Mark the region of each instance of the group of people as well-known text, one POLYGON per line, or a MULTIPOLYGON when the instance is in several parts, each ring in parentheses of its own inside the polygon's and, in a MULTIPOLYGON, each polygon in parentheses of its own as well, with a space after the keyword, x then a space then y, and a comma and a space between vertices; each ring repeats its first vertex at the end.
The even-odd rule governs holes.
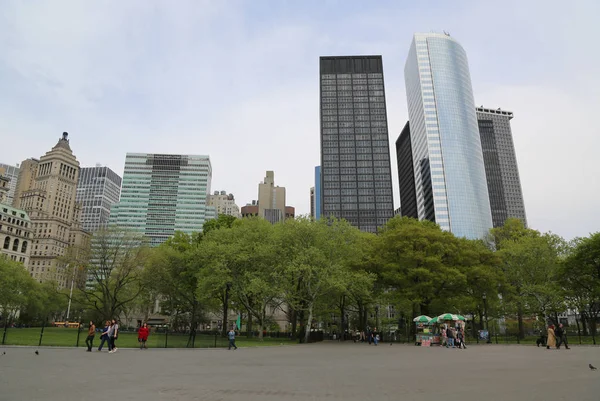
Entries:
POLYGON ((368 327, 366 331, 360 331, 356 330, 353 334, 353 341, 362 343, 366 342, 370 345, 373 344, 377 346, 380 340, 380 336, 378 332, 376 327, 372 329, 368 327))
POLYGON ((460 326, 456 327, 449 327, 443 326, 441 330, 442 344, 447 348, 451 347, 461 349, 466 349, 464 327, 460 326))
POLYGON ((547 331, 546 348, 549 349, 556 347, 556 349, 560 349, 561 346, 564 342, 565 349, 569 349, 566 333, 565 328, 564 330, 563 324, 559 324, 557 328, 553 324, 548 327, 547 331))
MULTIPOLYGON (((115 319, 105 321, 105 325, 100 335, 100 339, 101 341, 97 351, 101 351, 105 343, 107 344, 109 353, 115 353, 118 349, 116 345, 116 341, 120 333, 119 330, 119 325, 115 319)), ((149 329, 147 323, 144 323, 138 330, 138 341, 140 345, 140 349, 147 349, 147 342, 149 334, 149 329)), ((90 321, 87 339, 86 337, 87 352, 91 352, 93 347, 93 342, 96 332, 96 327, 92 321, 90 321)))

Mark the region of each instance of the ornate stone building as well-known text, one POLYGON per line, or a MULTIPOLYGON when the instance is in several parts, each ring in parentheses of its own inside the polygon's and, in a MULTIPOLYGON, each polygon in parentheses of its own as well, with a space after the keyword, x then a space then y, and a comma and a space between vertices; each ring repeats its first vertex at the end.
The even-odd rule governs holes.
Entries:
POLYGON ((80 169, 79 164, 70 147, 66 131, 53 148, 38 160, 30 159, 21 164, 27 165, 27 169, 21 169, 21 173, 27 173, 28 177, 16 185, 19 196, 19 206, 29 215, 33 229, 30 260, 27 267, 33 277, 40 281, 55 280, 63 287, 67 287, 78 270, 77 263, 69 263, 65 257, 69 249, 74 251, 70 256, 69 260, 76 260, 78 252, 89 246, 89 234, 82 230, 80 225, 81 207, 76 201, 76 191, 80 169))

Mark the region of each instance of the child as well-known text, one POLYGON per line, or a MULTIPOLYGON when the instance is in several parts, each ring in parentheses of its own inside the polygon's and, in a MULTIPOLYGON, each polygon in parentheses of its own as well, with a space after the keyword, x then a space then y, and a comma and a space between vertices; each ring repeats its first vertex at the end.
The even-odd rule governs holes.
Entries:
POLYGON ((149 334, 149 329, 146 322, 138 330, 138 341, 140 344, 140 349, 147 349, 147 345, 146 344, 149 334))

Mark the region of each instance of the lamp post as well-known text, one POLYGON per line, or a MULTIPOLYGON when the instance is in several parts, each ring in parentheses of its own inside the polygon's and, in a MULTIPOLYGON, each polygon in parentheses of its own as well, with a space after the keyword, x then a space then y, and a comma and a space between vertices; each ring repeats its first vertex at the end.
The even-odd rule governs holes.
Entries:
POLYGON ((487 296, 485 292, 483 295, 484 310, 485 320, 485 328, 487 331, 487 343, 492 343, 489 331, 488 308, 487 310, 487 296))

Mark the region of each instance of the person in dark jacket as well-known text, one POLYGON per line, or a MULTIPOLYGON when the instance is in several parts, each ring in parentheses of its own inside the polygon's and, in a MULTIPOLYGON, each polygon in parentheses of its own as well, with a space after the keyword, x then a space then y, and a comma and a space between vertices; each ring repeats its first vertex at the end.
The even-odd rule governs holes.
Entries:
POLYGON ((453 348, 455 348, 455 344, 454 342, 455 338, 455 334, 453 329, 449 327, 447 330, 447 343, 446 347, 448 348, 450 346, 453 348))
POLYGON ((555 331, 555 334, 557 342, 556 348, 560 350, 560 346, 564 343, 565 347, 565 349, 570 349, 568 345, 567 339, 566 336, 566 330, 564 330, 563 324, 559 324, 555 331))
POLYGON ((102 333, 100 337, 101 341, 100 345, 99 346, 98 351, 101 351, 103 346, 105 342, 108 342, 109 346, 109 351, 110 349, 110 344, 108 336, 108 332, 110 325, 110 321, 106 321, 105 326, 102 330, 102 333))

